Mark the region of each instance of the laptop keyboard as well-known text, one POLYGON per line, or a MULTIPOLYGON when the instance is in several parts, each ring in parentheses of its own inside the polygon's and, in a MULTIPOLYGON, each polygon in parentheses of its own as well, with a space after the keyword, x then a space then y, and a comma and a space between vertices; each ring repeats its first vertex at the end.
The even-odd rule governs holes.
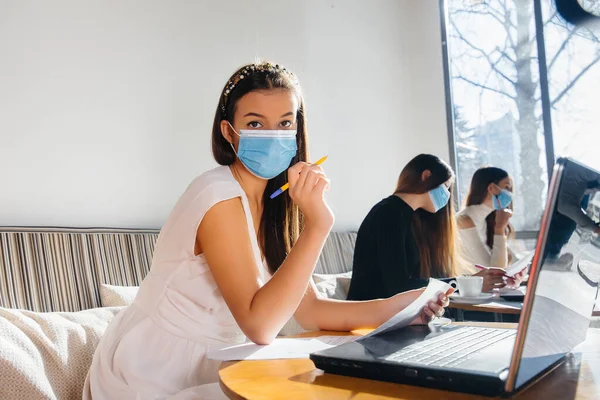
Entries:
POLYGON ((411 345, 387 356, 383 359, 392 361, 439 367, 455 367, 493 344, 516 335, 516 330, 512 330, 470 327, 466 327, 439 336, 435 338, 411 345))

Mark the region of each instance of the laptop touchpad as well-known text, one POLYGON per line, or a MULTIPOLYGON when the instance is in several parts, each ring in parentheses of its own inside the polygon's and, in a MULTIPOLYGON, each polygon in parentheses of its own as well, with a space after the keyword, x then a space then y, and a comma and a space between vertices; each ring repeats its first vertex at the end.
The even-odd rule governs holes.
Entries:
POLYGON ((515 337, 513 336, 495 343, 491 346, 486 348, 466 359, 460 360, 455 365, 448 365, 448 367, 459 369, 472 370, 482 372, 488 372, 496 375, 503 370, 508 368, 510 364, 513 349, 515 341, 515 337))

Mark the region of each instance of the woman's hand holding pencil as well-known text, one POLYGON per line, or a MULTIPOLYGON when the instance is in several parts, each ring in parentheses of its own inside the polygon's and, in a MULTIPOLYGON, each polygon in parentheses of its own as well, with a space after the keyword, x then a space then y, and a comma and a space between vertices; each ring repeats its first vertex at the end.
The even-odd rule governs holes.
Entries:
MULTIPOLYGON (((289 182, 285 184, 280 188, 270 195, 270 199, 273 199, 284 192, 289 189, 289 182)), ((327 158, 329 156, 324 156, 313 164, 311 165, 319 165, 323 163, 327 158)))
MULTIPOLYGON (((314 229, 326 231, 327 235, 333 225, 334 221, 333 212, 325 201, 324 192, 329 188, 329 181, 320 165, 300 162, 288 169, 289 193, 290 197, 298 206, 304 215, 307 229, 310 227, 314 229)), ((320 162, 325 161, 322 158, 320 162)))

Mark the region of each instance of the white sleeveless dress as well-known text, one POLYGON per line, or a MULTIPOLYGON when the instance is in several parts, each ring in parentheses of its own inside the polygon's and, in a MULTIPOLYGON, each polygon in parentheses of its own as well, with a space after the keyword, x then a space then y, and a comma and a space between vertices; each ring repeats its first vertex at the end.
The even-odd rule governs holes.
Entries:
MULTIPOLYGON (((219 290, 204 256, 193 254, 197 229, 207 211, 217 203, 237 197, 241 198, 257 267, 264 283, 272 276, 262 261, 247 197, 228 167, 218 167, 196 178, 181 197, 162 228, 155 249, 151 270, 142 283, 134 303, 114 318, 100 341, 87 377, 83 395, 83 399, 123 399, 204 398, 211 399, 223 397, 217 385, 207 385, 218 381, 218 362, 205 358, 210 349, 246 342, 246 338, 233 317, 219 290)), ((232 242, 232 251, 237 246, 232 242)))

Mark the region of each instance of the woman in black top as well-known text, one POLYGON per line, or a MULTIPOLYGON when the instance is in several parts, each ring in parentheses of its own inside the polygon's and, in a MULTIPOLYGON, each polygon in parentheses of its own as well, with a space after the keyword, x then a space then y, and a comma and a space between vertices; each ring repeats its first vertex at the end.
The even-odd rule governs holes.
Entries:
MULTIPOLYGON (((451 200, 454 175, 452 169, 438 157, 422 153, 409 162, 401 173, 394 194, 384 199, 373 207, 359 228, 354 254, 353 271, 348 297, 349 300, 368 300, 388 297, 398 293, 427 286, 429 277, 447 280, 455 276, 456 256, 456 225, 454 208, 451 200)), ((493 270, 486 270, 476 274, 484 277, 484 287, 504 287, 503 271, 493 270)))

